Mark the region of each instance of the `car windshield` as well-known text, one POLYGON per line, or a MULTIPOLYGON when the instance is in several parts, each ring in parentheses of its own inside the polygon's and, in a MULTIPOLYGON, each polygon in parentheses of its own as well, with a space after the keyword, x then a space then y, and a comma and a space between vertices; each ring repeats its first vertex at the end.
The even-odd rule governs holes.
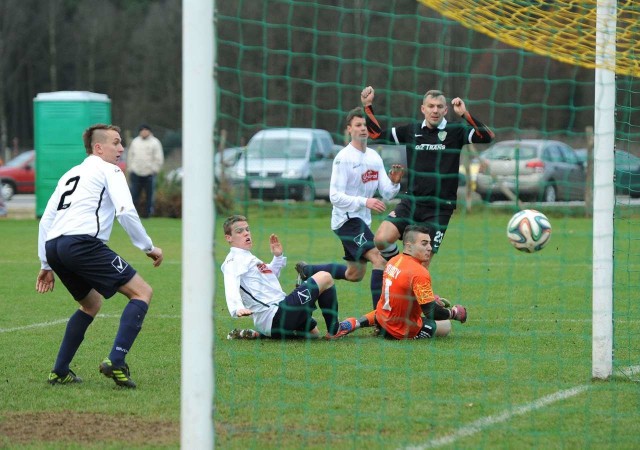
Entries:
POLYGON ((531 145, 523 144, 503 144, 501 145, 497 145, 488 150, 487 151, 484 156, 486 159, 495 160, 511 160, 516 159, 516 149, 519 149, 519 159, 531 159, 537 157, 536 147, 531 145))
POLYGON ((7 162, 6 166, 9 167, 18 167, 22 165, 26 162, 33 156, 33 152, 29 151, 28 151, 19 155, 11 160, 7 162))
POLYGON ((247 147, 247 159, 276 159, 280 158, 289 159, 294 159, 305 158, 309 144, 309 140, 285 137, 279 138, 265 138, 252 140, 247 147))

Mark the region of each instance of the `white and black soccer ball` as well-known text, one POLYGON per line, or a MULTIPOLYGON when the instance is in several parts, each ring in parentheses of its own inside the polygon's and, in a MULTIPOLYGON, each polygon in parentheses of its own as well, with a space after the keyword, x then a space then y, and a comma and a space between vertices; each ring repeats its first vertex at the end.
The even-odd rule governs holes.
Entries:
POLYGON ((507 236, 511 244, 518 250, 531 253, 541 250, 550 240, 552 228, 548 218, 542 213, 536 210, 530 209, 526 209, 515 213, 508 223, 507 228, 507 236))

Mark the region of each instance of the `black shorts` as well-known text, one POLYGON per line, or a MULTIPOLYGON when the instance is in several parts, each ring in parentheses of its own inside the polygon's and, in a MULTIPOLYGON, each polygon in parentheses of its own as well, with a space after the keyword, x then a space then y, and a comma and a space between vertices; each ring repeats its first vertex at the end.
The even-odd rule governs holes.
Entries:
POLYGON ((407 225, 424 225, 428 227, 430 231, 431 243, 433 254, 437 253, 442 242, 450 220, 454 210, 450 209, 442 209, 422 207, 413 205, 410 201, 403 199, 389 215, 384 219, 394 224, 401 237, 407 225))
POLYGON ((136 272, 128 263, 114 252, 100 240, 86 235, 78 235, 74 236, 61 236, 46 242, 45 246, 48 263, 77 302, 84 299, 93 288, 106 298, 112 297, 120 287, 132 279, 136 272))
POLYGON ((309 278, 297 287, 278 304, 278 308, 272 320, 271 338, 296 338, 307 337, 308 333, 317 326, 317 322, 312 316, 313 312, 316 308, 316 301, 319 295, 319 287, 313 278, 309 278))
POLYGON ((349 261, 366 262, 365 254, 370 250, 375 248, 373 233, 363 220, 359 218, 348 219, 340 228, 332 231, 341 239, 345 255, 342 259, 349 261))

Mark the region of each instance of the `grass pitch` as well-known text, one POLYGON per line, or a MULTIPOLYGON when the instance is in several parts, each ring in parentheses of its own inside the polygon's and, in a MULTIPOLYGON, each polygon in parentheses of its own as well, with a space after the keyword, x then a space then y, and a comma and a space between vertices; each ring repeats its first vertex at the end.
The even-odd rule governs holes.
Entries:
MULTIPOLYGON (((591 382, 591 248, 592 220, 548 212, 553 228, 551 243, 538 254, 520 254, 508 244, 504 231, 511 212, 485 210, 469 214, 457 211, 431 269, 436 293, 468 307, 470 320, 464 325, 455 322, 451 336, 427 342, 391 342, 372 337, 369 330, 361 330, 337 342, 226 341, 225 336, 233 327, 251 328, 251 319, 231 319, 227 310, 219 268, 215 273, 216 293, 214 309, 215 397, 215 440, 217 448, 433 448, 637 448, 640 443, 640 397, 635 374, 605 382, 591 382)), ((105 302, 101 315, 93 323, 71 367, 85 382, 76 386, 50 386, 45 382, 74 303, 61 284, 49 295, 35 294, 37 221, 0 221, 0 274, 0 353, 3 363, 0 370, 0 448, 179 448, 181 221, 155 218, 144 222, 151 236, 165 252, 165 263, 156 270, 145 256, 134 248, 117 224, 110 245, 142 273, 156 292, 142 331, 128 359, 138 390, 123 390, 98 373, 98 364, 109 352, 126 299, 119 295, 105 302)), ((253 206, 247 212, 255 243, 254 253, 269 261, 268 235, 275 231, 283 242, 288 265, 280 279, 286 292, 294 287, 296 261, 320 262, 341 260, 342 254, 338 240, 329 228, 329 208, 322 206, 253 206)), ((626 212, 616 229, 616 371, 640 364, 638 285, 640 258, 634 235, 637 216, 626 212)), ((337 282, 341 317, 362 315, 370 306, 368 275, 362 283, 337 282)), ((228 250, 217 219, 215 254, 218 267, 228 250)), ((374 217, 374 229, 382 217, 374 217)))

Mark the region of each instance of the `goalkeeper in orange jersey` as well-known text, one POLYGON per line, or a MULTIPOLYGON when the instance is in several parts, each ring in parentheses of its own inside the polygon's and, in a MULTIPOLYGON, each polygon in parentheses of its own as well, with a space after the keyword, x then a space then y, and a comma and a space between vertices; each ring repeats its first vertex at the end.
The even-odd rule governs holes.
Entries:
POLYGON ((416 225, 406 226, 403 236, 404 246, 403 252, 390 260, 385 267, 383 279, 383 290, 375 310, 358 319, 351 317, 340 324, 341 336, 349 333, 358 328, 376 325, 380 327, 380 334, 390 339, 420 339, 448 335, 451 329, 450 319, 465 323, 467 316, 466 308, 458 304, 450 308, 445 307, 433 293, 430 274, 426 266, 431 255, 431 240, 428 227, 416 225))

